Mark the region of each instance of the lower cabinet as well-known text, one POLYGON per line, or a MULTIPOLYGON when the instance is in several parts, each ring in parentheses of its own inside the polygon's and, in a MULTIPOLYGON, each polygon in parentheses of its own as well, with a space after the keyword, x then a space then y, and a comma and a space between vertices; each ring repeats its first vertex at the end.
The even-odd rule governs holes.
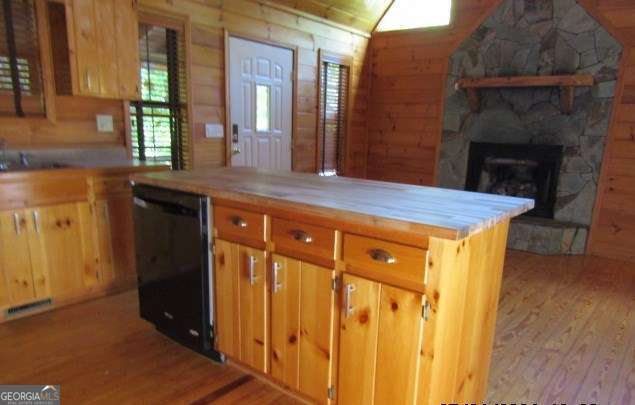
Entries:
POLYGON ((92 237, 93 227, 91 207, 86 202, 25 209, 0 212, 0 273, 6 289, 6 305, 15 306, 54 296, 65 296, 81 290, 97 282, 100 278, 98 252, 92 237))
POLYGON ((266 257, 264 251, 259 250, 221 240, 215 240, 215 281, 216 305, 223 310, 217 310, 216 339, 218 350, 263 373, 268 371, 268 335, 266 273, 266 257))
MULTIPOLYGON (((31 263, 30 244, 34 230, 31 218, 27 216, 26 210, 0 211, 0 305, 4 306, 19 305, 36 300, 38 296, 45 297, 48 293, 41 288, 36 292, 34 281, 33 267, 31 263)), ((38 281, 46 283, 47 279, 38 281)))
POLYGON ((334 271, 308 263, 277 255, 272 256, 271 301, 271 376, 284 384, 320 402, 326 403, 329 398, 329 389, 334 386, 333 377, 334 358, 333 353, 333 330, 335 314, 335 296, 333 286, 334 271))
POLYGON ((96 200, 94 204, 95 220, 95 235, 99 253, 102 282, 110 284, 117 282, 136 283, 134 229, 132 199, 132 195, 118 195, 96 200))
POLYGON ((420 375, 420 362, 424 321, 422 308, 423 302, 422 294, 409 291, 348 274, 343 274, 343 305, 340 329, 338 403, 343 404, 416 404, 417 386, 420 375))

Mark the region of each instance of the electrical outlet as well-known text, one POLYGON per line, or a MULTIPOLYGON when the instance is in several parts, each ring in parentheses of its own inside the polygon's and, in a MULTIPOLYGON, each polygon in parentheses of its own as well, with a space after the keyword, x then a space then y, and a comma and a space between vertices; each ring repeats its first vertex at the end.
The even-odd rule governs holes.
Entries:
POLYGON ((205 134, 206 138, 221 138, 221 140, 224 136, 224 128, 222 124, 216 124, 209 123, 205 124, 205 134))
POLYGON ((98 132, 110 132, 110 133, 114 132, 113 116, 112 115, 108 115, 98 114, 96 117, 97 128, 98 132))

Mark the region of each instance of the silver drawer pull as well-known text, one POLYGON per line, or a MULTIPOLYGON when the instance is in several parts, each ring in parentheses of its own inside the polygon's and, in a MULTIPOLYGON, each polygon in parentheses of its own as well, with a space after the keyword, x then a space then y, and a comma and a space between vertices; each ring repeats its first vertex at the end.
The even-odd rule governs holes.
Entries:
POLYGON ((238 216, 232 216, 231 219, 232 224, 238 227, 242 228, 246 228, 248 225, 246 221, 242 218, 238 216))
POLYGON ((352 302, 352 295, 355 290, 356 290, 356 286, 353 284, 346 284, 344 289, 345 293, 344 298, 344 307, 345 317, 347 318, 353 315, 355 311, 355 309, 352 302))
POLYGON ((36 210, 35 209, 32 213, 34 224, 34 229, 36 233, 40 233, 40 219, 39 212, 36 210))
POLYGON ((273 293, 276 293, 282 289, 283 287, 282 283, 279 282, 279 273, 282 268, 282 264, 278 262, 274 262, 273 265, 273 275, 272 279, 273 293))
POLYGON ((192 336, 197 337, 199 337, 199 335, 198 331, 191 329, 190 328, 189 332, 192 336))
POLYGON ((293 230, 289 232, 291 233, 291 234, 295 240, 306 244, 309 244, 313 242, 313 240, 312 236, 305 232, 301 230, 293 230))
POLYGON ((16 235, 20 235, 21 233, 21 219, 19 214, 18 213, 14 213, 13 216, 14 222, 14 226, 16 235))
POLYGON ((248 274, 249 284, 252 285, 256 284, 257 277, 256 272, 256 268, 257 258, 254 256, 248 256, 248 274))
POLYGON ((368 251, 368 253, 373 260, 384 263, 389 264, 393 264, 397 261, 396 260, 390 253, 384 250, 380 249, 372 249, 368 251))
POLYGON ((168 312, 164 312, 163 315, 164 313, 165 318, 172 320, 174 319, 174 316, 168 312))

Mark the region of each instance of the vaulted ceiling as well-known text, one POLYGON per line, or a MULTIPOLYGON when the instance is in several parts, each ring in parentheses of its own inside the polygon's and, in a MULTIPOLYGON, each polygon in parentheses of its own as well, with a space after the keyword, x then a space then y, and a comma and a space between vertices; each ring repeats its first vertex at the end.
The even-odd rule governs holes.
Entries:
POLYGON ((293 8, 299 11, 307 13, 327 19, 337 23, 352 27, 365 32, 371 32, 387 8, 392 2, 392 0, 271 0, 271 2, 293 8))

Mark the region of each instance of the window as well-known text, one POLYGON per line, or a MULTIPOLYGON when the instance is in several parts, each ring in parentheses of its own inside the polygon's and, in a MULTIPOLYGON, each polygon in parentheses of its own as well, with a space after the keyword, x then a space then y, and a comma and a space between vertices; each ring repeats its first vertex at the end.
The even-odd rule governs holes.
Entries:
POLYGON ((268 85, 256 84, 256 130, 259 132, 268 132, 270 129, 270 88, 268 85))
POLYGON ((173 169, 178 170, 188 168, 189 164, 187 149, 187 107, 185 89, 185 81, 184 46, 180 33, 172 29, 140 23, 141 101, 131 102, 131 124, 133 157, 142 161, 150 161, 171 164, 173 169))
POLYGON ((339 175, 343 174, 344 149, 346 130, 347 103, 349 83, 349 67, 345 65, 328 61, 321 61, 320 92, 320 117, 318 167, 319 174, 328 176, 333 175, 339 175))
POLYGON ((377 27, 377 31, 382 31, 399 30, 440 26, 449 25, 451 16, 451 0, 395 0, 380 21, 377 27))
POLYGON ((0 0, 0 114, 23 117, 25 116, 44 115, 44 103, 41 82, 41 69, 35 10, 33 0, 0 0))

